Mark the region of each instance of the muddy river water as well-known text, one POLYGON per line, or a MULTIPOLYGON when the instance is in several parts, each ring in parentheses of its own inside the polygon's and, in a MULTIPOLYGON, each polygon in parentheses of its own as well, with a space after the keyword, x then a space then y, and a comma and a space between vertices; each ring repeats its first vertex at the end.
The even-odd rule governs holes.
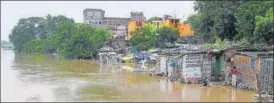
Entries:
POLYGON ((200 87, 199 85, 191 84, 184 84, 172 83, 165 79, 155 78, 148 76, 147 73, 136 73, 130 72, 117 68, 114 66, 99 66, 96 62, 92 61, 62 60, 55 59, 50 56, 37 55, 35 56, 15 54, 12 50, 1 50, 1 101, 4 102, 14 101, 12 102, 38 101, 42 102, 63 101, 94 101, 92 102, 101 101, 112 101, 129 102, 127 101, 141 102, 145 101, 150 102, 221 102, 253 102, 252 96, 256 93, 235 89, 228 87, 200 87))

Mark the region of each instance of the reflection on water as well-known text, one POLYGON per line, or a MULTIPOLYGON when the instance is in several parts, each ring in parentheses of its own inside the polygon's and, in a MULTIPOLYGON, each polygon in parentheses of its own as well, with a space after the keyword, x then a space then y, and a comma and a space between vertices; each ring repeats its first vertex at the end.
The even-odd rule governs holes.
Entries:
POLYGON ((150 77, 147 73, 130 72, 119 68, 118 64, 115 66, 99 65, 93 61, 62 60, 58 60, 51 56, 37 55, 35 56, 15 54, 9 50, 1 50, 1 101, 13 101, 17 102, 22 101, 38 101, 42 102, 61 101, 118 101, 125 102, 129 101, 138 102, 146 101, 151 102, 155 102, 159 101, 164 102, 196 102, 234 102, 253 101, 252 97, 255 93, 234 89, 227 87, 200 87, 199 85, 189 84, 184 85, 177 83, 172 83, 166 79, 154 78, 150 77))

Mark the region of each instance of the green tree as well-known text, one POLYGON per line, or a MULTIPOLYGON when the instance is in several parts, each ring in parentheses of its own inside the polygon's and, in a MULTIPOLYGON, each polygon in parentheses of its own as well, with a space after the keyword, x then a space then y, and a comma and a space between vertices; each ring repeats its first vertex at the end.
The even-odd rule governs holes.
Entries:
MULTIPOLYGON (((237 33, 235 23, 237 22, 234 15, 235 11, 242 3, 242 1, 198 1, 194 3, 196 4, 195 5, 194 9, 201 15, 202 15, 201 19, 201 23, 199 29, 198 27, 199 32, 207 33, 204 35, 211 34, 215 35, 219 37, 223 40, 225 39, 232 40, 237 33)), ((211 35, 209 35, 207 36, 213 37, 215 37, 211 35)))
MULTIPOLYGON (((266 24, 270 24, 269 26, 266 26, 260 25, 260 21, 264 19, 258 19, 261 17, 265 17, 266 13, 270 10, 271 11, 274 4, 273 5, 273 1, 247 1, 237 9, 235 15, 237 19, 237 30, 239 33, 234 38, 234 40, 238 42, 247 41, 243 43, 249 44, 260 43, 270 43, 271 41, 271 39, 263 39, 265 38, 269 38, 269 36, 267 35, 260 35, 262 34, 266 34, 267 31, 264 30, 260 31, 260 30, 255 32, 255 28, 266 28, 270 26, 272 21, 273 20, 267 20, 266 24), (243 39, 245 40, 242 40, 243 39), (265 41, 267 42, 264 42, 265 41)), ((272 29, 267 29, 270 30, 272 29)))
POLYGON ((179 33, 177 29, 173 29, 166 26, 164 26, 158 30, 157 29, 157 33, 160 35, 157 35, 158 46, 163 47, 167 46, 164 44, 169 43, 170 43, 174 44, 175 42, 179 37, 179 33))
POLYGON ((268 39, 272 37, 271 33, 271 23, 272 21, 266 16, 267 12, 273 10, 273 1, 196 1, 194 8, 197 14, 192 15, 187 19, 186 23, 189 23, 194 31, 196 36, 203 39, 207 42, 211 42, 215 41, 215 35, 222 40, 226 39, 230 40, 234 40, 235 42, 247 44, 262 43, 266 43, 271 44, 272 39, 268 39))
POLYGON ((156 43, 156 31, 150 26, 144 26, 146 27, 138 28, 136 30, 132 32, 132 39, 131 37, 130 42, 136 50, 148 50, 150 48, 155 47, 156 43))
POLYGON ((9 36, 10 41, 14 44, 16 50, 20 52, 22 51, 23 45, 23 44, 35 39, 44 39, 50 36, 55 34, 57 32, 56 27, 67 21, 72 21, 73 23, 73 20, 61 15, 53 17, 50 15, 48 15, 46 19, 42 17, 37 17, 21 18, 17 24, 12 30, 11 34, 9 36))
POLYGON ((271 8, 266 12, 265 16, 256 16, 256 21, 255 32, 254 30, 255 37, 253 37, 257 40, 255 42, 261 43, 272 44, 272 45, 274 44, 274 40, 273 37, 274 39, 273 24, 273 8, 271 8))
POLYGON ((94 57, 99 49, 105 45, 107 41, 110 37, 110 33, 107 30, 103 29, 94 28, 87 24, 77 24, 70 22, 68 22, 58 27, 58 34, 54 35, 52 40, 52 44, 57 48, 58 52, 62 57, 71 59, 75 58, 79 58, 94 57))
POLYGON ((46 37, 49 37, 57 33, 57 29, 56 29, 59 25, 63 24, 68 21, 73 22, 74 24, 74 20, 66 17, 62 15, 54 16, 52 16, 48 14, 46 17, 46 22, 43 23, 45 24, 40 26, 44 27, 46 37))
POLYGON ((203 20, 203 15, 199 13, 196 14, 190 15, 184 23, 189 24, 190 24, 192 30, 194 30, 194 35, 195 35, 194 39, 199 41, 206 42, 213 42, 215 38, 212 38, 212 36, 215 36, 211 33, 208 32, 210 32, 208 27, 207 31, 206 29, 203 28, 205 27, 200 25, 203 23, 202 18, 203 20))
POLYGON ((56 34, 55 34, 44 39, 37 40, 35 39, 23 44, 23 52, 26 53, 35 53, 40 54, 57 52, 59 56, 65 58, 69 59, 82 58, 88 58, 95 57, 97 53, 97 49, 98 50, 106 44, 107 40, 111 37, 110 33, 106 30, 104 29, 94 28, 87 24, 78 23, 74 23, 74 22, 69 20, 56 27, 56 34))
POLYGON ((37 35, 36 35, 38 31, 35 26, 37 25, 44 20, 43 18, 39 17, 29 17, 31 18, 26 18, 20 19, 16 26, 12 29, 12 32, 10 36, 9 34, 9 37, 10 41, 14 44, 15 48, 15 50, 19 51, 20 53, 22 50, 24 42, 25 43, 32 40, 37 38, 37 35))
POLYGON ((258 1, 254 1, 250 2, 247 2, 242 5, 236 10, 235 14, 237 21, 236 26, 237 26, 236 30, 237 28, 238 33, 234 38, 235 41, 240 41, 243 43, 247 43, 249 42, 242 42, 244 41, 253 41, 254 38, 250 38, 249 36, 253 37, 253 34, 255 26, 255 16, 259 5, 257 5, 258 1), (240 40, 242 39, 247 39, 245 40, 240 40))

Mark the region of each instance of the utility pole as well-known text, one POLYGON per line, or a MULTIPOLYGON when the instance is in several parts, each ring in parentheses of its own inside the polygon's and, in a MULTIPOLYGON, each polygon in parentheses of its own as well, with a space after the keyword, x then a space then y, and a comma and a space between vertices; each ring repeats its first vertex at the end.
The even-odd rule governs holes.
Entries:
POLYGON ((177 19, 176 10, 175 8, 175 19, 177 19))

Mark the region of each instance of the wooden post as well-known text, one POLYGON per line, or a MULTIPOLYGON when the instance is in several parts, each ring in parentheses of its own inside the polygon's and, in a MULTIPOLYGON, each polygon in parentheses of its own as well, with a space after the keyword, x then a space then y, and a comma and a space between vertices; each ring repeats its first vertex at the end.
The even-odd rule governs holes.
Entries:
POLYGON ((259 76, 257 72, 256 74, 257 84, 258 88, 259 98, 259 102, 262 102, 261 94, 261 90, 259 76))
POLYGON ((203 75, 204 77, 203 72, 203 67, 204 57, 203 59, 204 55, 203 53, 201 57, 200 55, 201 68, 201 77, 202 81, 204 78, 203 75))

